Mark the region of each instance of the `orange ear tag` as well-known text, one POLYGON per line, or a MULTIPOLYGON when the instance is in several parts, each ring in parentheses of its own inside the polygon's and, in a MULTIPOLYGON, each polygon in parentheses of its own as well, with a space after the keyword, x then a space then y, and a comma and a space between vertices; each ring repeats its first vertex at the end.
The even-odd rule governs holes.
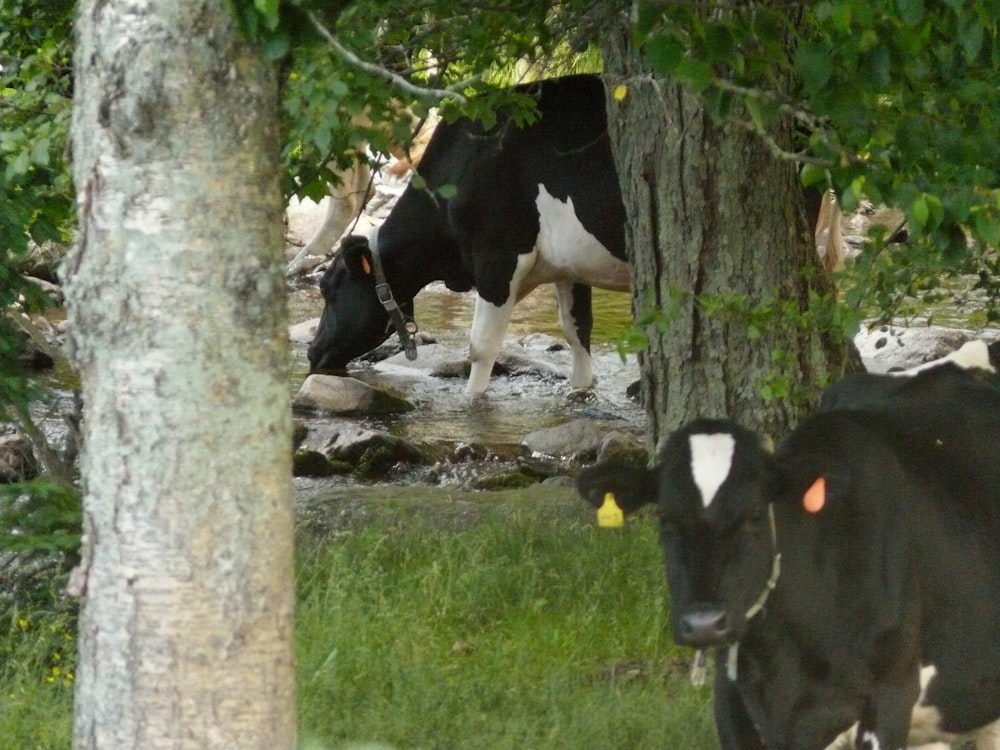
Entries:
POLYGON ((372 269, 370 263, 366 255, 361 255, 361 264, 363 272, 367 275, 371 275, 372 269))
POLYGON ((803 497, 803 506, 806 511, 813 514, 819 513, 825 505, 826 499, 825 479, 821 476, 816 479, 812 485, 808 488, 803 497))

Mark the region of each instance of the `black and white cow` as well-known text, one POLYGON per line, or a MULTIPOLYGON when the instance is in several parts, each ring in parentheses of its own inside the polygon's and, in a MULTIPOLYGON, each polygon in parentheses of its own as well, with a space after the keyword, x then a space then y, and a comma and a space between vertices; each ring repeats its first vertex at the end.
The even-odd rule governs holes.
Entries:
POLYGON ((433 281, 442 281, 453 291, 477 290, 470 349, 471 372, 466 391, 477 395, 485 390, 515 303, 540 284, 555 283, 560 324, 573 352, 572 386, 580 388, 591 386, 590 333, 592 325, 591 286, 627 291, 629 280, 624 237, 625 213, 606 129, 605 96, 600 78, 581 74, 520 87, 537 98, 538 121, 523 128, 503 118, 489 131, 467 118, 438 126, 417 169, 422 181, 407 188, 372 241, 358 236, 348 237, 320 284, 326 305, 308 356, 313 372, 339 368, 382 343, 393 331, 407 325, 416 293, 433 281), (376 275, 383 274, 381 292, 376 291, 376 275))
POLYGON ((1000 746, 1000 507, 1000 390, 949 361, 906 378, 886 377, 883 394, 861 393, 851 406, 821 411, 805 421, 771 452, 759 436, 728 420, 699 419, 670 435, 651 470, 601 464, 582 473, 577 482, 582 495, 595 506, 612 490, 626 512, 649 502, 657 503, 672 605, 671 622, 675 641, 700 649, 716 649, 715 716, 723 749, 821 750, 854 725, 856 748, 894 750, 906 747, 910 729, 915 742, 949 741, 959 734, 976 733, 979 750, 1000 746))

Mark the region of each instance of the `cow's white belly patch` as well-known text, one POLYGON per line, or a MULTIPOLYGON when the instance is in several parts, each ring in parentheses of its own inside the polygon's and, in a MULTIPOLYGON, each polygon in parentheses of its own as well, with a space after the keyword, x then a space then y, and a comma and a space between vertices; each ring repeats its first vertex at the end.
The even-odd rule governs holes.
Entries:
POLYGON ((630 279, 628 264, 614 257, 606 247, 591 233, 581 223, 575 211, 571 196, 564 201, 553 197, 543 185, 539 183, 536 204, 539 215, 540 230, 535 246, 536 260, 534 266, 525 279, 525 285, 532 287, 542 284, 563 281, 571 281, 614 290, 628 290, 630 279))
MULTIPOLYGON (((927 703, 927 692, 930 684, 937 674, 937 669, 933 664, 921 665, 920 674, 920 693, 912 711, 908 743, 909 750, 947 750, 959 736, 940 730, 941 714, 937 708, 927 703)), ((1000 737, 1000 722, 995 722, 972 733, 971 736, 975 738, 977 750, 993 749, 1000 746, 996 743, 1000 737)), ((858 725, 856 724, 840 735, 826 750, 848 750, 854 748, 858 725)), ((878 748, 877 738, 867 733, 862 739, 867 739, 870 747, 878 748)))
POLYGON ((714 499, 717 492, 730 472, 735 445, 734 437, 726 432, 716 434, 693 434, 689 438, 692 477, 701 494, 702 505, 707 508, 714 499))

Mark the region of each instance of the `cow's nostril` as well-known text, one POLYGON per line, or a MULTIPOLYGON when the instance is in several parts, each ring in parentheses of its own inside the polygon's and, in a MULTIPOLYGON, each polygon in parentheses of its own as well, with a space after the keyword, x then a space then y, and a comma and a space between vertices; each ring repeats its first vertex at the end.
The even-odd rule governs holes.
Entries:
POLYGON ((680 619, 679 626, 678 641, 691 645, 710 645, 724 643, 731 637, 731 620, 726 610, 711 608, 700 608, 684 614, 680 619))

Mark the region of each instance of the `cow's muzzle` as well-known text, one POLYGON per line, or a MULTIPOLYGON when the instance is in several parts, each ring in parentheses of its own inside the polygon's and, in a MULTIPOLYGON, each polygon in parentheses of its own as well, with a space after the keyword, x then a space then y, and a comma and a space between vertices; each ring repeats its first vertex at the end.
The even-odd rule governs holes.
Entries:
POLYGON ((735 640, 735 631, 733 619, 724 609, 709 605, 699 605, 691 608, 678 616, 678 631, 675 635, 675 639, 679 644, 702 648, 728 644, 735 640))

